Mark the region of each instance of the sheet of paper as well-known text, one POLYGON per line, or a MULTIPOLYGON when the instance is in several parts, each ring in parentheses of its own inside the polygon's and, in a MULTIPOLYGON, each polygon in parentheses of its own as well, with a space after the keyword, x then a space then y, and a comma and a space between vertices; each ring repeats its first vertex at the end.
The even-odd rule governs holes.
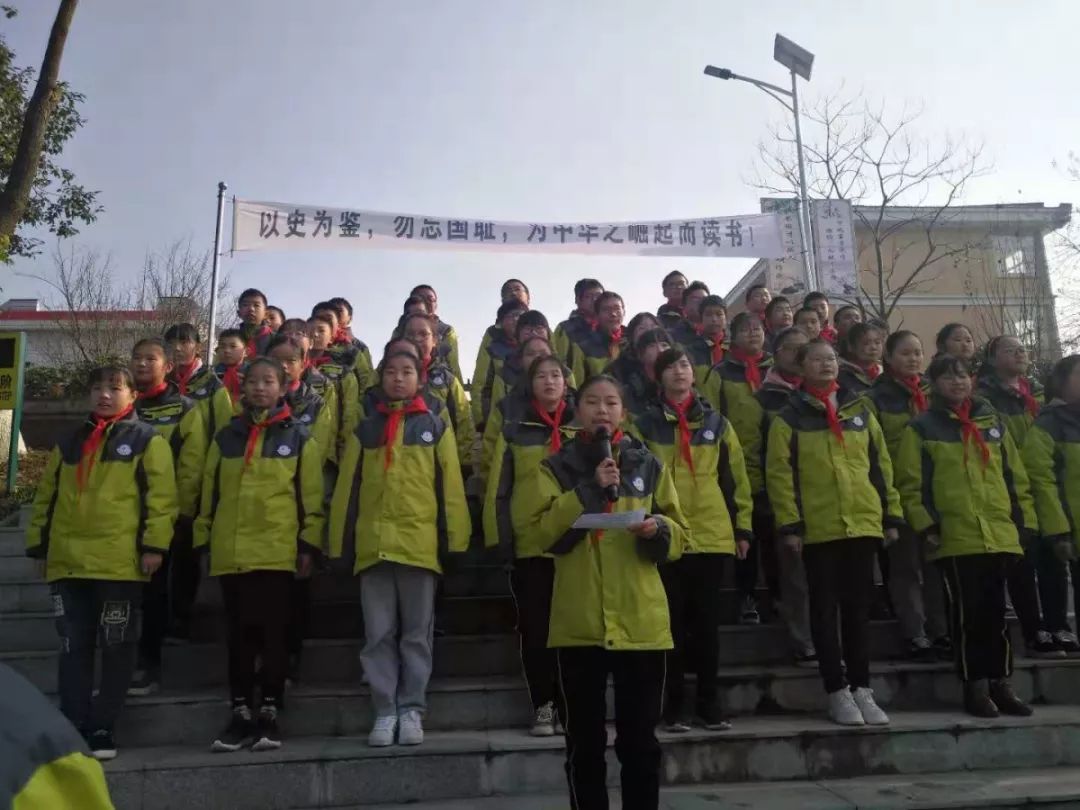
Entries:
POLYGON ((631 526, 642 522, 645 518, 645 510, 628 511, 605 513, 586 513, 580 516, 573 524, 574 529, 600 529, 604 530, 615 529, 625 529, 631 526))

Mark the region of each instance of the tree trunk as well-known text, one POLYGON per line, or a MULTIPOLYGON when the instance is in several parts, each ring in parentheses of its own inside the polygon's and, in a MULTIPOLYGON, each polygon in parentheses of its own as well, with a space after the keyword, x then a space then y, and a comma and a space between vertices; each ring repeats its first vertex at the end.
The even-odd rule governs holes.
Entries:
POLYGON ((50 35, 37 84, 27 106, 18 145, 7 181, 0 196, 0 244, 4 244, 4 252, 22 219, 36 175, 49 118, 55 105, 60 64, 69 29, 78 0, 61 0, 50 35))

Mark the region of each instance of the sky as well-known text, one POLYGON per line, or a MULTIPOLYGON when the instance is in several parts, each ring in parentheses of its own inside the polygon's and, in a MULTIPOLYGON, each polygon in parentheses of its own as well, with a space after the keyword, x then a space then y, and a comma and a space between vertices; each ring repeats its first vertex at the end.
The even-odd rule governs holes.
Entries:
MULTIPOLYGON (((1070 0, 1020 4, 1007 0, 911 0, 900 5, 839 0, 817 3, 617 0, 412 0, 187 0, 178 3, 84 0, 75 13, 60 76, 85 95, 86 125, 68 145, 63 162, 100 195, 105 212, 73 240, 75 247, 111 253, 118 275, 135 276, 145 255, 181 238, 208 249, 213 239, 217 182, 241 198, 510 221, 625 221, 757 212, 761 193, 750 185, 757 144, 787 113, 749 84, 716 81, 701 74, 708 62, 779 85, 788 77, 772 59, 773 37, 778 31, 817 55, 804 98, 856 91, 889 105, 923 104, 919 132, 934 138, 951 131, 983 142, 995 170, 972 184, 964 203, 1080 202, 1080 187, 1053 165, 1080 147, 1080 102, 1074 90, 1080 3, 1070 0)), ((457 327, 467 377, 483 330, 494 321, 501 281, 521 277, 553 325, 573 309, 572 284, 582 276, 597 277, 626 298, 628 314, 659 306, 661 276, 675 268, 725 293, 754 260, 626 258, 390 251, 228 254, 221 260, 234 292, 258 286, 288 314, 304 315, 315 301, 342 294, 356 307, 355 333, 373 347, 382 347, 412 286, 429 282, 439 291, 439 316, 457 327)), ((40 65, 57 1, 18 0, 19 16, 0 23, 21 64, 40 65)), ((45 285, 18 273, 51 274, 48 254, 19 262, 0 279, 2 297, 48 297, 45 285)))

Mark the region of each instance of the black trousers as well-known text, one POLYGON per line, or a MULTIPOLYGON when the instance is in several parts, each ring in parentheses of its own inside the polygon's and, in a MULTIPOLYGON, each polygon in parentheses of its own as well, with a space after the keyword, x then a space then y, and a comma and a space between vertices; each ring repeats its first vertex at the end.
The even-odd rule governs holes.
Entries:
POLYGON ((803 559, 807 577, 811 633, 818 657, 819 669, 826 691, 832 693, 849 685, 856 688, 869 686, 869 609, 873 588, 873 563, 877 548, 875 538, 846 538, 830 541, 803 545, 803 559), (847 666, 846 680, 842 660, 847 666), (840 630, 838 634, 838 612, 840 630))
POLYGON ((692 553, 659 567, 667 595, 671 626, 675 647, 667 653, 665 717, 678 718, 684 710, 685 692, 685 673, 687 669, 696 674, 696 702, 699 712, 711 709, 717 701, 717 672, 719 661, 719 644, 718 629, 721 617, 721 586, 724 581, 724 572, 732 556, 718 553, 692 553))
MULTIPOLYGON (((764 575, 765 583, 774 604, 782 599, 780 580, 779 561, 776 544, 775 517, 768 503, 767 497, 762 494, 754 498, 752 521, 753 540, 751 544, 751 554, 756 551, 759 555, 760 565, 764 575)), ((757 587, 755 582, 750 588, 757 587)), ((736 565, 740 564, 736 557, 736 565)))
POLYGON ((1004 587, 1010 571, 1020 563, 1021 557, 1010 554, 975 554, 944 558, 936 561, 943 575, 947 607, 959 675, 964 682, 1009 677, 1012 671, 1012 650, 1005 617, 1004 587))
POLYGON ((1040 610, 1039 591, 1036 581, 1036 569, 1034 563, 1034 550, 1029 550, 1022 556, 1012 555, 1012 563, 1007 567, 1006 578, 1009 595, 1021 627, 1025 642, 1032 643, 1039 632, 1047 629, 1040 610))
POLYGON ((220 576, 227 624, 228 663, 230 692, 234 704, 252 705, 256 680, 255 658, 261 655, 262 665, 259 678, 263 702, 281 705, 288 663, 288 635, 291 618, 292 572, 280 571, 255 571, 220 576))
POLYGON ((169 625, 179 632, 186 633, 191 621, 191 615, 200 582, 200 555, 193 547, 193 533, 191 524, 183 519, 176 528, 168 559, 169 569, 169 625))
POLYGON ((663 651, 609 651, 599 647, 556 648, 557 674, 566 709, 564 719, 567 746, 566 769, 572 810, 606 810, 609 806, 606 784, 606 694, 608 674, 612 676, 615 702, 616 754, 621 766, 622 807, 626 810, 657 810, 659 799, 659 778, 661 750, 654 730, 660 719, 666 655, 663 651))
POLYGON ((1032 560, 1037 576, 1038 593, 1042 608, 1044 628, 1051 633, 1070 630, 1067 615, 1069 566, 1056 556, 1051 544, 1035 541, 1028 550, 1026 555, 1032 560))
POLYGON ((111 730, 122 708, 136 662, 136 642, 138 635, 138 609, 144 584, 135 582, 82 579, 62 579, 50 585, 57 629, 61 643, 58 671, 58 682, 61 711, 76 728, 84 731, 111 730), (96 697, 94 691, 95 651, 101 651, 101 677, 96 697))
POLYGON ((554 562, 553 558, 533 557, 517 559, 509 576, 511 593, 515 604, 521 661, 532 705, 534 710, 549 702, 561 702, 558 697, 555 652, 547 646, 554 576, 554 562))
POLYGON ((199 582, 199 554, 193 550, 193 530, 190 520, 181 519, 176 524, 169 552, 165 556, 162 564, 145 586, 142 602, 142 624, 138 647, 140 667, 155 673, 160 673, 163 641, 171 626, 185 631, 190 622, 191 612, 199 582))
POLYGON ((290 618, 288 630, 288 654, 299 663, 303 648, 303 640, 306 638, 310 621, 311 603, 311 578, 305 579, 294 578, 291 584, 290 611, 290 618))

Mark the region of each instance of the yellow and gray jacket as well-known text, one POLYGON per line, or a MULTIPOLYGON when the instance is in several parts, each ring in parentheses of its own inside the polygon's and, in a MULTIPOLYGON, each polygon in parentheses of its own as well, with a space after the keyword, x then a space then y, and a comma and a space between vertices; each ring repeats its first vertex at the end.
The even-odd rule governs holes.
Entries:
POLYGON ((4 718, 0 737, 0 807, 16 810, 47 810, 67 808, 83 810, 113 810, 102 766, 92 757, 82 736, 37 688, 5 664, 0 664, 0 717, 4 718))
MULTIPOLYGON (((540 470, 541 462, 551 454, 552 428, 539 417, 531 401, 521 389, 517 389, 501 401, 489 422, 489 430, 496 421, 495 414, 499 414, 500 429, 493 447, 491 467, 487 482, 483 514, 485 546, 501 548, 503 559, 543 556, 549 544, 530 530, 530 521, 537 507, 535 481, 540 470)), ((561 442, 571 441, 578 430, 571 425, 575 412, 569 404, 564 410, 560 424, 561 442)))
POLYGON ((580 364, 581 372, 580 381, 581 385, 590 378, 606 372, 608 368, 628 349, 624 342, 615 342, 611 336, 599 328, 593 328, 577 345, 581 359, 580 364))
MULTIPOLYGON (((729 355, 720 363, 712 367, 707 376, 701 393, 712 408, 729 419, 735 430, 743 450, 749 480, 754 494, 762 492, 766 488, 760 461, 763 455, 761 444, 761 428, 763 409, 745 377, 746 367, 744 363, 729 355)), ((772 358, 766 355, 759 363, 759 369, 763 380, 772 364, 772 358)))
POLYGON ((336 463, 337 458, 338 432, 338 413, 335 408, 336 398, 332 396, 329 403, 307 383, 302 380, 295 389, 287 390, 284 399, 289 406, 294 420, 302 425, 306 426, 322 452, 327 463, 336 463))
POLYGON ((1028 432, 1022 452, 1024 466, 1028 474, 1040 531, 1048 543, 1071 542, 1080 550, 1080 527, 1075 516, 1080 513, 1080 406, 1055 401, 1046 405, 1028 432))
POLYGON ((625 351, 604 368, 604 372, 619 381, 623 388, 624 398, 625 424, 628 429, 631 425, 634 419, 659 400, 659 391, 657 385, 647 377, 642 363, 633 352, 625 351))
POLYGON ((217 432, 229 422, 235 413, 230 395, 225 389, 213 367, 203 365, 188 379, 186 396, 195 401, 201 410, 208 443, 217 432))
POLYGON ((580 345, 593 331, 592 323, 576 310, 557 326, 552 336, 552 342, 554 351, 567 367, 573 370, 578 379, 583 379, 583 357, 580 345))
POLYGON ((653 405, 635 420, 634 434, 643 440, 648 448, 672 473, 681 509, 691 530, 685 552, 734 554, 736 539, 751 540, 753 502, 741 447, 730 422, 697 397, 686 417, 692 433, 690 441, 691 470, 680 450, 677 414, 667 403, 653 405))
POLYGON ((423 391, 425 398, 433 398, 441 402, 453 428, 459 456, 459 462, 463 465, 471 463, 471 452, 476 437, 476 433, 469 401, 462 383, 446 363, 435 361, 427 370, 423 391))
POLYGON ((200 511, 194 527, 194 547, 210 546, 210 572, 213 576, 261 570, 296 571, 296 555, 301 549, 316 553, 322 548, 325 522, 323 503, 323 452, 304 425, 289 417, 271 424, 258 432, 249 460, 245 460, 252 423, 279 414, 282 404, 268 413, 245 413, 235 418, 215 438, 208 455, 203 483, 200 511))
POLYGON ((478 354, 471 385, 471 406, 474 425, 479 428, 485 424, 491 409, 493 386, 502 366, 516 351, 516 346, 507 336, 501 326, 493 325, 486 330, 478 354))
POLYGON ((52 452, 35 495, 32 518, 26 533, 27 555, 47 560, 46 578, 49 582, 66 578, 98 579, 124 581, 147 581, 139 565, 142 552, 168 552, 178 511, 173 455, 166 440, 133 413, 107 428, 83 490, 79 492, 77 476, 82 447, 94 426, 91 420, 61 439, 52 452))
POLYGON ((172 451, 176 470, 176 482, 181 516, 193 519, 197 511, 203 471, 209 440, 204 419, 204 409, 198 407, 194 400, 180 395, 178 387, 169 382, 164 392, 157 397, 136 399, 135 410, 140 420, 148 424, 168 442, 172 451))
MULTIPOLYGON (((471 526, 453 429, 444 418, 430 410, 420 413, 404 414, 388 458, 383 438, 387 417, 373 406, 346 443, 331 507, 329 541, 331 557, 341 557, 344 548, 351 547, 346 536, 353 538, 356 552, 355 569, 356 574, 385 560, 441 572, 440 553, 467 551, 471 526)), ((381 390, 373 395, 374 402, 386 402, 381 390)), ((389 403, 389 407, 401 407, 403 403, 389 403)))
POLYGON ((437 342, 436 354, 439 359, 448 365, 451 371, 459 381, 463 380, 460 364, 458 338, 455 328, 438 319, 437 324, 437 342))
MULTIPOLYGON (((911 393, 905 386, 889 373, 884 373, 878 377, 864 395, 881 426, 890 455, 894 460, 898 457, 900 443, 905 429, 912 419, 918 415, 914 409, 911 393)), ((930 396, 930 384, 926 378, 922 378, 920 387, 929 402, 930 396)))
POLYGON ((1037 522, 1026 470, 1005 422, 986 400, 974 398, 971 415, 990 451, 989 462, 983 466, 979 449, 971 441, 965 445, 959 419, 945 404, 934 401, 928 411, 913 419, 905 430, 896 462, 896 476, 907 519, 913 530, 921 534, 936 533, 942 541, 935 558, 987 553, 1021 553, 1021 531, 1025 536, 1036 532, 1037 522))
MULTIPOLYGON (((1017 448, 1022 448, 1026 439, 1027 433, 1036 418, 1027 409, 1023 396, 1016 390, 1002 381, 987 363, 978 374, 977 385, 978 396, 985 398, 1002 417, 1017 448)), ((1036 380, 1028 378, 1028 383, 1033 397, 1040 406, 1045 402, 1044 387, 1036 380)))
POLYGON ((885 527, 901 528, 903 524, 900 498, 894 485, 892 463, 878 422, 863 399, 842 394, 836 411, 844 435, 842 443, 829 427, 824 405, 800 390, 772 421, 768 434, 765 473, 769 501, 774 513, 778 535, 797 534, 808 544, 858 537, 882 538, 885 527))
POLYGON ((621 475, 618 500, 610 505, 594 481, 594 471, 601 458, 595 445, 584 441, 579 437, 543 461, 535 483, 536 495, 529 528, 556 558, 548 643, 549 647, 594 646, 609 650, 661 650, 673 648, 666 594, 657 566, 682 556, 689 527, 680 507, 672 475, 638 440, 625 436, 612 447, 621 475), (572 528, 575 521, 585 513, 620 512, 640 509, 657 519, 660 531, 652 539, 639 539, 624 528, 599 531, 572 528))

